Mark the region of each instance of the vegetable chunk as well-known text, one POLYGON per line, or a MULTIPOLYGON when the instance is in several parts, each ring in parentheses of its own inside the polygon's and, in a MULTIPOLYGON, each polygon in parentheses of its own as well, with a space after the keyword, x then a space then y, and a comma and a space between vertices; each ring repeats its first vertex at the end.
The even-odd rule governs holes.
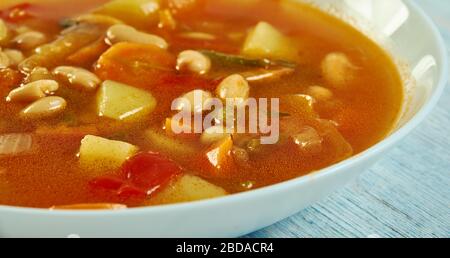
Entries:
POLYGON ((269 58, 295 60, 297 56, 297 51, 290 40, 274 27, 268 23, 264 22, 260 22, 250 33, 247 37, 244 46, 242 50, 242 54, 252 57, 262 57, 269 58))
POLYGON ((222 188, 210 183, 203 179, 199 177, 190 175, 186 175, 179 178, 171 185, 167 187, 156 196, 149 201, 152 203, 157 203, 161 204, 170 203, 178 203, 196 201, 208 199, 221 197, 227 195, 227 192, 222 188))
POLYGON ((135 202, 142 203, 146 198, 155 194, 163 189, 182 173, 181 168, 171 160, 158 153, 149 152, 145 153, 140 153, 128 159, 121 168, 118 174, 111 176, 106 176, 98 177, 89 183, 93 190, 106 190, 108 196, 119 198, 123 202, 131 203, 135 202))
POLYGON ((206 172, 205 177, 221 178, 228 178, 232 177, 234 170, 235 172, 236 166, 233 157, 231 154, 233 147, 233 140, 231 136, 230 136, 212 145, 205 153, 202 158, 202 165, 204 169, 203 172, 206 172))
POLYGON ((114 0, 108 3, 107 3, 95 11, 96 13, 111 16, 115 18, 119 19, 131 25, 141 27, 145 25, 150 25, 157 22, 159 17, 160 1, 158 0, 114 0))
POLYGON ((176 57, 169 52, 153 45, 148 45, 125 42, 121 42, 114 45, 100 57, 95 68, 95 72, 101 80, 113 80, 118 81, 132 85, 136 87, 147 89, 153 89, 158 86, 166 84, 168 78, 172 78, 175 70, 176 62, 176 57))
POLYGON ((136 146, 130 144, 125 142, 115 141, 95 136, 88 135, 81 141, 81 145, 79 154, 80 160, 79 160, 81 168, 96 171, 103 171, 116 169, 120 168, 125 161, 130 157, 137 153, 138 149, 136 146))
POLYGON ((156 99, 149 92, 124 84, 113 81, 105 81, 102 85, 97 96, 97 101, 98 115, 121 121, 134 121, 143 119, 149 115, 156 108, 156 99))

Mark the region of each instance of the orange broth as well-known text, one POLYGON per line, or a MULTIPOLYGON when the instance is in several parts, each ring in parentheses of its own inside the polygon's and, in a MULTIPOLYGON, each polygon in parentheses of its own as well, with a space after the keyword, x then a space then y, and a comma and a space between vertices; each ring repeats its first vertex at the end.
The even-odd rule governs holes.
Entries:
MULTIPOLYGON (((299 177, 341 161, 367 149, 383 139, 393 127, 398 117, 403 101, 402 82, 397 69, 390 57, 383 49, 355 29, 341 21, 307 5, 275 0, 245 1, 203 0, 189 9, 173 13, 178 25, 176 29, 159 28, 154 24, 141 24, 142 30, 162 36, 170 45, 167 63, 175 62, 178 52, 188 49, 204 49, 239 55, 246 33, 260 21, 268 22, 290 38, 299 51, 294 61, 298 65, 294 73, 274 81, 251 83, 250 97, 281 98, 281 112, 289 113, 289 117, 281 118, 281 130, 291 131, 300 126, 307 125, 315 128, 324 138, 321 152, 309 155, 298 151, 295 144, 284 142, 252 155, 246 165, 234 165, 224 175, 218 176, 210 173, 204 162, 205 147, 196 138, 178 139, 193 149, 194 153, 179 154, 159 147, 146 139, 146 132, 150 129, 159 134, 165 134, 163 127, 165 119, 174 113, 169 110, 172 100, 193 89, 199 88, 214 92, 220 76, 181 75, 174 72, 168 72, 162 75, 144 71, 118 73, 114 65, 107 62, 97 64, 98 57, 77 63, 66 59, 57 65, 79 65, 95 73, 103 80, 115 80, 151 92, 158 102, 156 109, 146 120, 133 123, 124 123, 97 116, 95 109, 95 93, 88 93, 71 88, 66 81, 60 81, 61 86, 56 95, 64 97, 68 103, 66 110, 58 116, 46 119, 25 121, 17 115, 26 106, 22 103, 7 103, 5 99, 9 92, 20 84, 27 75, 14 68, 0 70, 0 134, 19 133, 31 133, 33 137, 33 148, 30 153, 22 155, 0 155, 0 205, 48 208, 52 206, 85 203, 121 202, 132 206, 153 205, 172 202, 171 200, 153 201, 150 195, 145 202, 136 203, 117 199, 92 191, 89 186, 93 174, 79 167, 78 154, 81 139, 89 133, 109 139, 127 142, 139 147, 141 151, 152 151, 164 154, 182 167, 183 173, 196 175, 224 189, 229 193, 236 193, 274 184, 299 177), (308 94, 308 86, 319 85, 330 88, 321 73, 321 63, 325 56, 332 52, 345 53, 355 66, 355 78, 347 84, 345 89, 333 89, 333 98, 327 101, 315 101, 312 110, 296 110, 282 101, 289 95, 308 94), (180 37, 180 33, 201 31, 215 36, 214 40, 199 40, 180 37)), ((65 0, 33 3, 28 9, 31 17, 14 22, 15 26, 23 24, 44 33, 54 40, 61 30, 60 21, 65 18, 77 16, 103 4, 106 0, 86 1, 65 0)), ((133 57, 151 58, 155 56, 139 49, 122 53, 124 62, 133 57)), ((234 73, 237 68, 220 68, 220 74, 234 73)), ((99 42, 99 48, 109 49, 108 45, 99 42)), ((245 137, 236 137, 236 142, 245 141, 245 137)))

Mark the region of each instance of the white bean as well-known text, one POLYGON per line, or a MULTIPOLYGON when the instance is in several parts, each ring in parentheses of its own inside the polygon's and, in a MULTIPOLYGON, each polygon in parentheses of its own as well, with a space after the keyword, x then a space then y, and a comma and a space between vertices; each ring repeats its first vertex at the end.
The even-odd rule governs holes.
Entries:
POLYGON ((330 100, 333 96, 333 92, 330 90, 321 86, 312 86, 307 89, 307 94, 311 96, 316 100, 321 101, 325 101, 330 100))
POLYGON ((249 96, 250 91, 250 87, 246 79, 242 76, 238 74, 234 74, 226 78, 221 82, 216 90, 216 94, 223 100, 230 99, 234 99, 239 102, 244 102, 249 96))
POLYGON ((82 22, 94 24, 107 25, 123 24, 123 21, 120 20, 111 16, 98 14, 86 14, 80 16, 75 19, 76 22, 82 22))
POLYGON ((32 82, 40 80, 47 80, 52 79, 52 76, 48 69, 43 67, 35 67, 28 75, 25 81, 29 83, 32 82))
POLYGON ((16 27, 14 30, 14 32, 17 34, 15 35, 20 34, 21 34, 32 31, 28 26, 18 26, 20 27, 16 27))
POLYGON ((227 109, 226 107, 222 107, 222 108, 215 109, 212 113, 213 118, 216 125, 221 125, 226 126, 230 128, 234 128, 235 126, 235 122, 236 118, 235 117, 235 113, 236 109, 235 108, 231 109, 227 109))
POLYGON ((67 104, 66 100, 64 98, 53 96, 49 97, 42 98, 36 101, 21 111, 21 117, 25 119, 37 119, 49 117, 56 115, 62 112, 66 108, 67 104))
POLYGON ((98 87, 101 82, 101 80, 93 73, 85 69, 76 67, 66 66, 61 66, 59 67, 58 67, 53 70, 53 74, 58 75, 60 75, 64 77, 72 84, 81 86, 84 89, 89 91, 94 90, 98 87))
POLYGON ((21 63, 25 58, 22 52, 18 50, 10 49, 6 49, 2 51, 8 56, 10 61, 10 65, 14 65, 15 66, 21 63))
POLYGON ((53 80, 40 80, 25 85, 15 89, 10 92, 6 99, 7 102, 13 102, 11 101, 17 102, 34 101, 44 97, 48 94, 50 94, 58 90, 59 86, 57 82, 53 80))
POLYGON ((194 90, 185 94, 179 99, 178 99, 174 102, 173 109, 178 111, 182 111, 194 113, 201 113, 203 112, 208 101, 212 100, 212 95, 210 92, 202 90, 194 90))
POLYGON ((143 44, 153 45, 158 47, 162 49, 168 49, 168 44, 166 40, 158 36, 151 34, 139 31, 133 27, 126 25, 122 24, 118 24, 110 27, 106 33, 108 41, 112 44, 115 44, 121 42, 129 42, 143 44))
POLYGON ((7 39, 8 35, 8 28, 5 23, 1 18, 0 20, 0 42, 1 42, 7 39))
POLYGON ((43 33, 35 31, 30 31, 21 34, 15 37, 13 40, 18 46, 19 48, 26 49, 26 50, 35 48, 47 42, 47 38, 43 33))
POLYGON ((42 89, 44 93, 49 94, 50 94, 58 90, 59 86, 58 82, 54 80, 39 80, 32 83, 30 84, 37 84, 42 89))
POLYGON ((200 40, 209 40, 207 41, 215 40, 216 38, 216 36, 208 33, 200 32, 188 32, 180 34, 181 37, 186 38, 200 40))
POLYGON ((15 89, 10 92, 6 99, 7 103, 8 102, 34 101, 38 99, 42 98, 46 96, 44 92, 36 85, 26 85, 28 86, 23 86, 15 89))
POLYGON ((8 68, 11 64, 11 62, 7 54, 1 51, 1 48, 0 50, 0 69, 8 68))
POLYGON ((322 62, 321 67, 323 76, 327 82, 331 84, 331 86, 342 89, 353 78, 354 66, 348 57, 343 53, 335 52, 337 53, 332 53, 328 54, 322 62))
POLYGON ((201 53, 197 51, 189 50, 187 50, 182 52, 178 55, 177 64, 177 70, 181 71, 184 70, 188 70, 195 73, 202 74, 206 74, 211 68, 211 61, 208 57, 201 53))

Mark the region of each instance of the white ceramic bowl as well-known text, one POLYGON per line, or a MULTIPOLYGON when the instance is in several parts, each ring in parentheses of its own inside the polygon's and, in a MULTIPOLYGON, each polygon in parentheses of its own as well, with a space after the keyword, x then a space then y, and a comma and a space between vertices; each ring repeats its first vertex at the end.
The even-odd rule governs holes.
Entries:
POLYGON ((382 45, 386 46, 399 63, 404 74, 405 86, 410 97, 405 106, 404 114, 397 129, 387 138, 363 153, 345 161, 307 176, 258 190, 214 200, 167 206, 143 208, 112 212, 88 212, 54 211, 0 206, 0 237, 66 237, 72 234, 76 234, 82 237, 234 237, 244 235, 270 225, 294 214, 331 193, 362 173, 417 126, 430 112, 437 102, 446 84, 448 73, 447 52, 438 31, 431 21, 412 1, 390 0, 308 0, 311 2, 351 22, 361 30, 367 32, 382 45), (408 75, 407 71, 411 71, 412 78, 408 75))

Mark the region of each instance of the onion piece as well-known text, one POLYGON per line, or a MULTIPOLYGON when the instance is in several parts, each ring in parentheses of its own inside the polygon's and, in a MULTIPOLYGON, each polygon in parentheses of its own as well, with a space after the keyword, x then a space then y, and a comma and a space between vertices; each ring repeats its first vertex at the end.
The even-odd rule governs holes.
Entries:
POLYGON ((15 155, 23 153, 28 151, 31 150, 33 143, 32 135, 30 134, 22 134, 19 133, 15 134, 6 134, 0 135, 0 155, 15 155))
POLYGON ((265 82, 270 81, 277 80, 285 76, 287 76, 292 74, 296 71, 294 69, 290 68, 280 67, 282 68, 274 69, 260 69, 241 73, 242 76, 249 82, 265 82))

